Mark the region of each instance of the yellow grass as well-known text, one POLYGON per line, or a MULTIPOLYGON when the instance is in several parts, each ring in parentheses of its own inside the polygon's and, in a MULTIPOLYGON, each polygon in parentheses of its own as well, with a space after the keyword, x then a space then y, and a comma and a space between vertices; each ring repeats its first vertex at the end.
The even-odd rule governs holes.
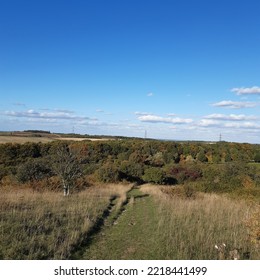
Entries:
POLYGON ((88 232, 109 205, 112 197, 118 197, 119 201, 124 199, 125 193, 131 186, 113 185, 107 186, 99 186, 90 188, 83 192, 66 197, 62 197, 62 193, 46 192, 41 193, 35 192, 29 189, 18 189, 2 188, 0 200, 0 259, 65 259, 69 258, 72 251, 81 241, 87 238, 88 232))
POLYGON ((39 143, 40 142, 45 143, 53 141, 53 138, 43 137, 32 137, 14 136, 0 136, 0 144, 10 143, 14 143, 23 144, 27 142, 39 143))
POLYGON ((67 137, 58 137, 51 135, 48 137, 42 136, 44 137, 40 137, 34 136, 36 137, 26 136, 6 136, 0 135, 0 144, 10 143, 14 143, 23 144, 27 142, 40 143, 38 142, 46 143, 51 142, 56 140, 67 141, 78 141, 76 142, 88 140, 91 141, 106 141, 115 140, 111 138, 112 139, 100 138, 101 139, 95 138, 87 138, 67 137))
POLYGON ((163 240, 161 245, 161 249, 167 258, 188 259, 219 259, 219 254, 214 246, 224 243, 227 245, 226 252, 226 257, 228 260, 228 253, 236 248, 239 251, 241 258, 260 259, 260 253, 257 247, 250 241, 250 229, 247 225, 254 213, 255 207, 243 201, 238 201, 232 200, 226 197, 214 194, 198 194, 195 199, 190 199, 178 196, 171 196, 160 191, 170 187, 161 187, 150 185, 144 185, 141 189, 142 191, 153 195, 159 206, 160 217, 160 221, 158 225, 158 231, 163 240))

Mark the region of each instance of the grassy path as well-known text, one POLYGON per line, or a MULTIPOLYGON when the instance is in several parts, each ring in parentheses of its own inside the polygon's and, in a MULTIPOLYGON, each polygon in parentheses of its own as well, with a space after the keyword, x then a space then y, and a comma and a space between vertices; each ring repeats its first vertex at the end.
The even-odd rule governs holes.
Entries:
POLYGON ((195 259, 193 260, 206 259, 210 260, 220 258, 218 252, 215 247, 215 244, 227 244, 225 259, 230 259, 230 252, 237 248, 239 252, 241 259, 259 259, 259 251, 257 251, 257 247, 250 243, 248 239, 247 229, 243 224, 247 207, 244 203, 238 203, 227 198, 214 195, 201 195, 194 199, 188 199, 163 195, 160 198, 160 193, 156 187, 150 186, 142 186, 142 191, 138 189, 133 189, 128 192, 126 202, 122 207, 122 202, 113 201, 109 213, 103 220, 100 227, 90 235, 86 243, 82 245, 74 256, 74 259, 97 260, 115 260, 184 259, 195 259))
POLYGON ((96 234, 93 238, 85 251, 82 255, 82 259, 155 259, 160 257, 158 255, 160 242, 157 229, 158 221, 158 215, 155 203, 152 197, 143 193, 138 189, 132 189, 128 194, 128 203, 125 205, 123 210, 116 220, 113 218, 113 212, 106 222, 101 231, 96 234))

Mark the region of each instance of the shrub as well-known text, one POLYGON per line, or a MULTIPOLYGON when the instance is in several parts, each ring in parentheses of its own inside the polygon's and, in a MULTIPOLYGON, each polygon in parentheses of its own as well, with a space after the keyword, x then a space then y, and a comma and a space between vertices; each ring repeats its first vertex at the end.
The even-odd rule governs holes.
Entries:
POLYGON ((120 176, 118 168, 116 167, 114 163, 108 162, 107 162, 99 168, 96 172, 97 179, 102 182, 107 183, 115 183, 119 181, 120 180, 120 176))
POLYGON ((208 166, 204 168, 203 175, 203 180, 204 190, 209 192, 213 191, 218 192, 232 192, 238 190, 238 189, 254 187, 256 182, 257 175, 254 168, 242 163, 235 162, 233 163, 226 163, 222 165, 216 165, 208 166))
POLYGON ((142 181, 142 177, 144 173, 144 168, 142 164, 131 161, 126 161, 126 160, 122 162, 119 167, 120 175, 121 179, 125 179, 131 182, 140 182, 142 181))
POLYGON ((204 151, 201 151, 197 154, 196 158, 198 161, 203 162, 207 162, 208 160, 204 151))
POLYGON ((260 163, 260 151, 256 152, 256 153, 254 157, 254 161, 260 163))
POLYGON ((23 183, 31 181, 37 181, 50 176, 52 175, 51 168, 50 170, 48 162, 42 159, 29 159, 27 162, 20 166, 19 167, 17 171, 17 177, 18 181, 23 183))
POLYGON ((143 176, 142 175, 142 179, 146 182, 160 184, 164 184, 165 174, 161 168, 154 167, 150 167, 146 169, 143 176))
POLYGON ((168 165, 165 169, 167 177, 171 178, 175 178, 177 182, 181 184, 188 180, 189 181, 194 181, 202 177, 202 171, 199 167, 199 166, 192 164, 194 165, 186 165, 175 164, 171 165, 168 165))

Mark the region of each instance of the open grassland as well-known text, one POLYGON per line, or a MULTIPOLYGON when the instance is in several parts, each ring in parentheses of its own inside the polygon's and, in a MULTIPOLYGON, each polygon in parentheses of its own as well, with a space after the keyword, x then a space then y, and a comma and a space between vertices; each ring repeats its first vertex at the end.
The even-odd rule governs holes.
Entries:
POLYGON ((87 259, 182 259, 184 260, 199 259, 232 259, 236 258, 245 259, 260 259, 260 254, 256 235, 253 230, 257 228, 254 217, 256 208, 244 202, 236 202, 221 195, 209 194, 197 194, 196 197, 188 198, 183 194, 176 195, 171 193, 172 187, 162 188, 158 186, 146 184, 139 189, 131 190, 128 194, 128 203, 125 205, 121 215, 114 221, 112 226, 107 225, 103 229, 92 241, 90 245, 85 248, 85 251, 80 258, 87 259), (219 247, 223 245, 224 242, 226 246, 221 252, 215 248, 215 244, 219 247))
POLYGON ((14 143, 23 144, 29 142, 36 143, 43 142, 41 143, 46 143, 50 142, 54 140, 53 138, 45 137, 38 137, 14 136, 0 136, 0 144, 10 143, 14 143))
POLYGON ((146 185, 141 188, 143 192, 151 194, 155 200, 160 218, 157 229, 161 238, 159 253, 164 259, 232 259, 232 251, 237 250, 241 259, 260 259, 259 240, 259 221, 260 215, 258 204, 249 204, 244 201, 238 201, 232 200, 222 195, 199 193, 187 199, 184 193, 179 193, 168 187, 157 187, 150 185, 146 185), (219 246, 224 243, 226 246, 223 254, 216 250, 215 245, 219 246))
POLYGON ((59 193, 45 191, 40 193, 27 189, 22 189, 2 187, 0 201, 0 259, 163 259, 195 259, 234 259, 234 251, 239 259, 260 259, 259 241, 260 233, 260 208, 255 202, 231 199, 222 194, 208 194, 196 192, 188 195, 187 190, 180 186, 175 187, 146 184, 134 189, 131 184, 107 184, 88 188, 84 191, 64 197, 59 193), (216 250, 215 245, 221 246, 224 242, 226 246, 223 251, 216 250))
POLYGON ((67 197, 63 197, 61 193, 47 192, 40 193, 27 189, 17 189, 1 188, 0 207, 0 259, 68 259, 73 251, 83 240, 87 238, 88 233, 95 224, 102 216, 113 200, 117 203, 121 205, 125 199, 125 192, 130 189, 130 185, 109 185, 105 186, 97 186, 94 188, 90 188, 83 192, 67 197))

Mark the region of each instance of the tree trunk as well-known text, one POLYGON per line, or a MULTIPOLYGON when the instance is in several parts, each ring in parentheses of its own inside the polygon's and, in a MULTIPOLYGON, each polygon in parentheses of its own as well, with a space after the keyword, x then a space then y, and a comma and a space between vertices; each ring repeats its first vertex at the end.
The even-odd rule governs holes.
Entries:
POLYGON ((64 180, 63 183, 64 196, 68 196, 69 194, 69 187, 64 180))

